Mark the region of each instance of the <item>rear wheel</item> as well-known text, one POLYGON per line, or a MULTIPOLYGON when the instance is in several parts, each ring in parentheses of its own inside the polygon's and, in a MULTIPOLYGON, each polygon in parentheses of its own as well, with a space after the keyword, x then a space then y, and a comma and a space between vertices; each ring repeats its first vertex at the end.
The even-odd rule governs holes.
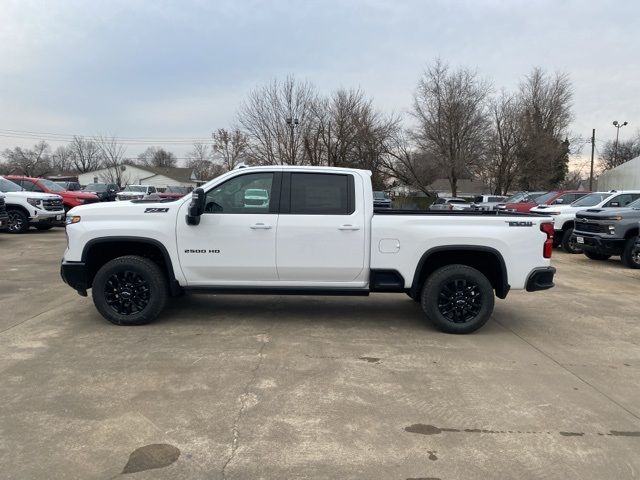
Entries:
POLYGON ((8 218, 8 233, 23 233, 29 230, 29 218, 22 210, 12 209, 7 210, 8 218))
POLYGON ((584 251, 585 256, 593 260, 597 260, 601 261, 609 259, 611 255, 602 254, 594 252, 588 251, 584 251))
POLYGON ((636 245, 638 237, 634 236, 626 240, 621 258, 624 265, 630 268, 636 269, 640 269, 640 246, 636 245))
POLYGON ((108 262, 99 269, 94 279, 92 289, 92 295, 95 306, 106 319, 115 324, 129 326, 146 324, 154 320, 162 310, 165 305, 168 291, 166 277, 164 273, 158 265, 147 258, 136 256, 123 256, 108 262))
POLYGON ((573 228, 569 228, 563 232, 561 244, 563 250, 568 253, 573 254, 577 254, 583 252, 578 243, 573 239, 572 240, 573 234, 573 228))
POLYGON ((456 264, 443 267, 435 271, 426 281, 421 294, 421 302, 423 310, 431 323, 437 328, 445 332, 461 334, 473 332, 485 324, 492 314, 494 306, 494 294, 492 286, 488 279, 479 271, 469 266, 456 264))

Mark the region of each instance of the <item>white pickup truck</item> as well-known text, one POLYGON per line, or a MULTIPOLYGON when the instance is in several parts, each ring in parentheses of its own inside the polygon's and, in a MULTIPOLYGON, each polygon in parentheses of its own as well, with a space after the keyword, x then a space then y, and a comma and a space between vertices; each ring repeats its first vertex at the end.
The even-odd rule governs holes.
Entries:
POLYGON ((84 296, 91 287, 95 306, 106 319, 118 325, 138 325, 152 321, 161 311, 168 296, 188 291, 247 294, 368 295, 372 292, 403 292, 421 304, 427 318, 439 329, 453 333, 468 333, 484 325, 494 309, 494 294, 503 299, 511 289, 543 290, 552 287, 555 270, 550 264, 553 236, 552 219, 536 215, 493 212, 420 212, 385 209, 374 212, 370 171, 337 168, 273 166, 247 168, 229 172, 196 189, 191 196, 176 200, 136 200, 129 202, 97 203, 70 210, 67 219, 68 244, 61 266, 62 279, 84 296), (247 190, 266 190, 269 201, 265 206, 245 202, 247 190))
POLYGON ((65 214, 62 197, 58 195, 32 191, 28 191, 4 177, 0 177, 0 190, 4 195, 5 207, 8 218, 7 229, 11 233, 24 233, 32 226, 39 230, 48 230, 57 225, 64 225, 65 214))

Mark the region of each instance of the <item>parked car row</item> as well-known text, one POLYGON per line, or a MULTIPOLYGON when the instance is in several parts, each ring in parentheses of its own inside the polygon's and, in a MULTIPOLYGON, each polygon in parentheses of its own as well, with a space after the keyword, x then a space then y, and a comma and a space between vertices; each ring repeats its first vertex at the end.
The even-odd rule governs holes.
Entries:
POLYGON ((150 195, 157 195, 162 199, 175 199, 183 197, 191 191, 191 187, 173 186, 168 187, 161 193, 155 186, 145 185, 129 185, 121 193, 117 185, 110 183, 92 183, 80 191, 78 182, 56 182, 46 179, 12 175, 0 178, 0 230, 6 230, 12 233, 22 233, 33 227, 39 230, 47 230, 55 226, 64 226, 66 214, 72 208, 83 205, 107 201, 140 199, 150 195), (74 188, 69 191, 64 187, 74 188))

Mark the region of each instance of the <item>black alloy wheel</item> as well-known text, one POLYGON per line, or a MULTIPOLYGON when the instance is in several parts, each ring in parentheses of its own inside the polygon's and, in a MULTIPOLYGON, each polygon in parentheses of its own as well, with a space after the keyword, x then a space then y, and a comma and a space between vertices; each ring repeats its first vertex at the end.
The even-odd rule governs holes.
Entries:
POLYGON ((474 319, 480 312, 482 305, 482 296, 479 285, 475 282, 469 279, 459 278, 443 285, 438 297, 438 310, 444 317, 455 323, 465 323, 474 319))
POLYGON ((132 315, 143 311, 148 305, 150 298, 150 288, 148 283, 142 276, 135 272, 131 271, 121 271, 113 273, 107 280, 105 287, 105 301, 115 312, 121 315, 132 315))
POLYGON ((8 231, 11 233, 23 233, 29 229, 28 219, 26 215, 22 212, 18 210, 8 210, 8 231))

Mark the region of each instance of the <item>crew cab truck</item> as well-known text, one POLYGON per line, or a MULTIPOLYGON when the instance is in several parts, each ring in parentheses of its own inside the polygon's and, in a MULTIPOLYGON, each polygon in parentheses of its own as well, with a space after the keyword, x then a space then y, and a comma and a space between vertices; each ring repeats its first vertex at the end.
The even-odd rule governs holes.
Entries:
POLYGON ((483 325, 493 312, 494 296, 505 298, 510 289, 542 290, 552 287, 555 270, 550 264, 553 226, 549 217, 491 212, 433 212, 384 209, 374 212, 370 171, 324 167, 248 167, 231 171, 195 190, 190 197, 172 201, 144 200, 95 204, 70 211, 67 220, 68 243, 61 266, 62 279, 84 296, 90 288, 95 306, 106 319, 118 325, 140 325, 151 321, 161 312, 168 296, 191 292, 251 294, 368 295, 373 292, 405 293, 421 304, 426 317, 438 328, 451 333, 470 333, 483 325), (264 207, 245 202, 247 190, 264 189, 270 201, 264 207))
POLYGON ((574 231, 576 214, 581 211, 589 209, 614 209, 626 206, 640 197, 640 191, 617 191, 613 190, 608 192, 593 192, 577 200, 570 204, 550 205, 540 205, 531 209, 530 213, 553 216, 554 222, 554 227, 555 231, 554 238, 556 245, 561 245, 562 249, 568 253, 575 254, 583 253, 582 245, 577 243, 574 231))
POLYGON ((576 214, 574 233, 576 243, 581 246, 586 256, 594 260, 605 260, 614 255, 619 255, 625 266, 636 269, 640 268, 640 253, 636 249, 636 243, 639 233, 640 211, 640 199, 631 203, 625 208, 589 209, 576 214))
POLYGON ((32 226, 39 230, 48 230, 57 225, 64 225, 65 214, 62 198, 57 195, 35 192, 24 191, 22 187, 0 176, 0 191, 5 195, 5 203, 8 220, 7 232, 12 233, 24 233, 32 226))

